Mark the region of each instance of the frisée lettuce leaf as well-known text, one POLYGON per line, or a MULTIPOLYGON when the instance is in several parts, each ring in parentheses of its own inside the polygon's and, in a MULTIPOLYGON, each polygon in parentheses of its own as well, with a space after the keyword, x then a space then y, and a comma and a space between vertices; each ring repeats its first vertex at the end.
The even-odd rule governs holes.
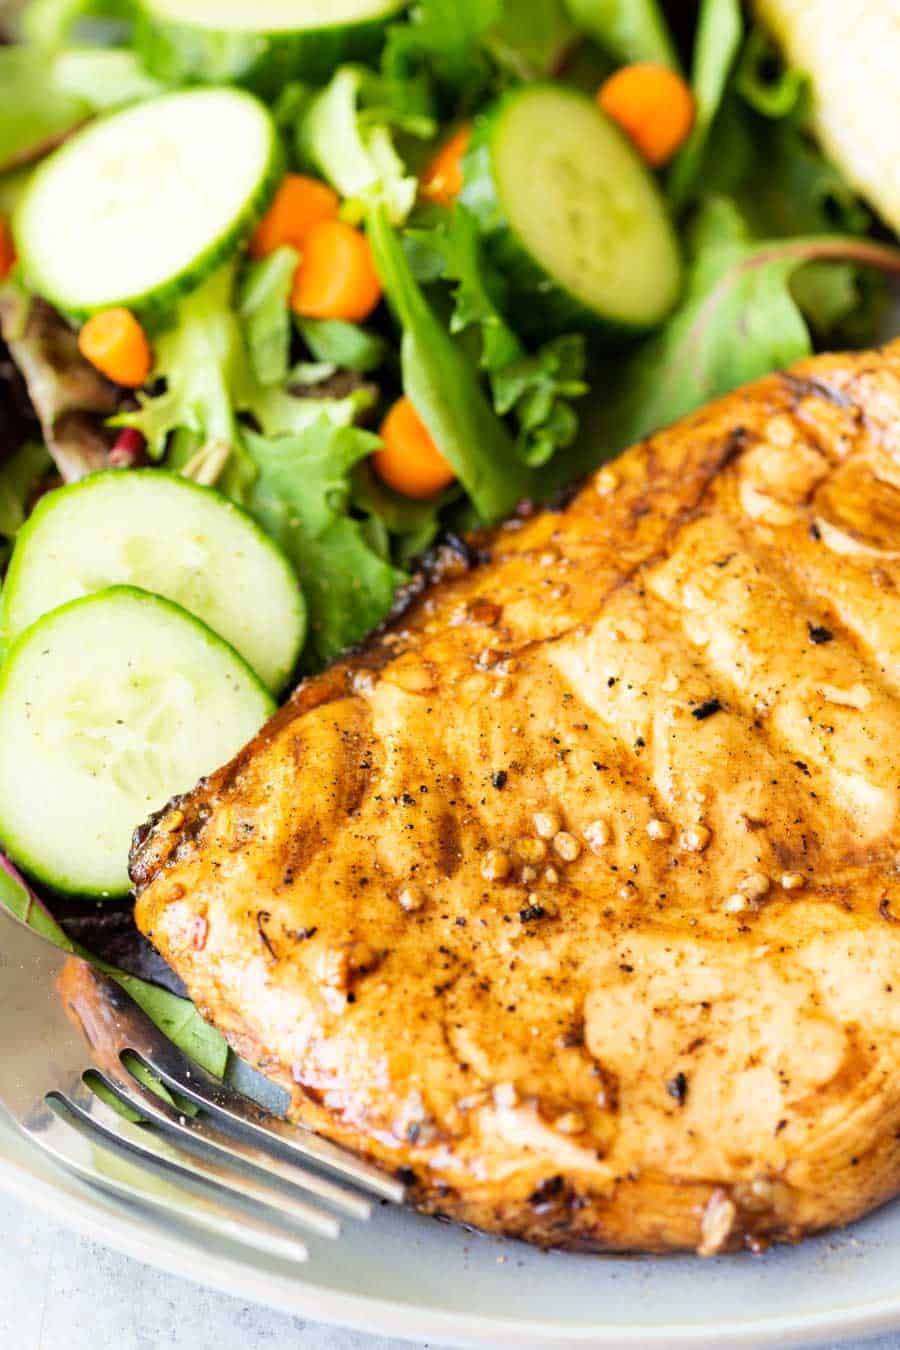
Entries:
POLYGON ((449 329, 454 334, 473 329, 479 333, 481 346, 480 365, 489 378, 494 410, 500 417, 511 415, 517 428, 516 449, 522 462, 538 468, 573 441, 578 429, 578 417, 570 402, 586 394, 584 335, 575 333, 550 340, 534 351, 529 351, 503 315, 494 297, 503 293, 503 280, 492 271, 481 246, 477 220, 465 207, 458 203, 452 213, 442 212, 439 222, 430 230, 416 233, 416 244, 434 250, 441 258, 441 275, 453 288, 454 306, 449 329))
POLYGON ((301 432, 270 438, 247 431, 245 439, 257 473, 246 505, 269 535, 278 542, 294 564, 301 580, 309 611, 308 663, 325 663, 362 638, 384 618, 405 575, 373 543, 365 517, 349 515, 353 469, 381 445, 377 437, 356 427, 339 427, 322 414, 301 432))
POLYGON ((269 376, 286 359, 291 323, 287 308, 288 258, 275 255, 266 261, 267 272, 250 274, 241 296, 246 327, 235 304, 236 263, 226 265, 180 302, 173 325, 156 339, 153 380, 166 382, 160 393, 138 394, 139 410, 118 415, 113 424, 134 427, 145 436, 151 457, 163 459, 173 432, 192 432, 193 444, 181 437, 176 469, 207 446, 225 451, 216 485, 240 504, 246 504, 257 470, 245 444, 245 417, 251 418, 267 436, 301 430, 323 416, 340 425, 351 423, 371 396, 363 389, 343 399, 295 398, 283 384, 261 382, 259 369, 269 376))

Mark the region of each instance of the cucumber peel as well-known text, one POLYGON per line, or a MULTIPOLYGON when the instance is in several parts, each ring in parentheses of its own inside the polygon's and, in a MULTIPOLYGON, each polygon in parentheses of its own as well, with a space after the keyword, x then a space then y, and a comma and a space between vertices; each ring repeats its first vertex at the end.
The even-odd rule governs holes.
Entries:
POLYGON ((129 584, 166 597, 199 618, 234 647, 274 693, 282 689, 296 666, 306 627, 305 605, 294 572, 286 557, 246 513, 215 491, 158 469, 101 472, 44 496, 19 534, 0 600, 0 633, 8 644, 46 613, 74 599, 119 584, 129 584))
POLYGON ((385 24, 404 7, 405 0, 263 0, 251 6, 239 0, 137 0, 133 41, 147 71, 167 83, 234 83, 273 97, 290 79, 323 83, 341 62, 370 59, 378 51, 385 24))

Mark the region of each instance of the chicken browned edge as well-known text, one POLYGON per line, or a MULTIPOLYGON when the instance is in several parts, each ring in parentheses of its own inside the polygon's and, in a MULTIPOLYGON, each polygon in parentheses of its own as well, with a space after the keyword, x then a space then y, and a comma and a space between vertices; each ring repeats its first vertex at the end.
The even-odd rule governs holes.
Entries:
POLYGON ((637 446, 591 479, 565 509, 512 520, 448 563, 366 647, 306 683, 242 753, 138 832, 132 858, 138 922, 237 1052, 290 1091, 292 1116, 404 1177, 419 1208, 537 1243, 585 1250, 754 1249, 852 1219, 895 1194, 900 1184, 900 893, 897 820, 900 755, 900 344, 876 352, 817 358, 737 392, 637 446))

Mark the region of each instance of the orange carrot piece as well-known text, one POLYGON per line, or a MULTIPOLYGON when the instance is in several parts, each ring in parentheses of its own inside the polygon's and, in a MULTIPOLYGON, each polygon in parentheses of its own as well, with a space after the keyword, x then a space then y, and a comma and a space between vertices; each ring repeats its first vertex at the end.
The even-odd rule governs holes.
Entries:
POLYGON ((420 190, 423 197, 444 206, 450 206, 461 191, 463 184, 462 161, 471 140, 472 129, 470 124, 464 124, 439 148, 422 173, 420 180, 420 190))
POLYGON ((608 78, 597 93, 597 100, 601 108, 625 131, 648 164, 658 168, 669 160, 690 134, 694 118, 694 100, 690 89, 678 73, 665 66, 647 62, 639 62, 621 68, 608 78))
POLYGON ((138 387, 146 382, 152 367, 152 353, 145 333, 139 322, 128 309, 117 307, 94 314, 87 320, 80 331, 78 342, 80 353, 103 374, 114 382, 127 387, 138 387))
POLYGON ((257 259, 266 257, 286 244, 301 252, 309 230, 321 221, 337 218, 340 205, 338 194, 326 184, 314 178, 289 172, 283 179, 267 212, 258 225, 249 243, 249 253, 257 259))
POLYGON ((404 396, 394 403, 384 420, 379 431, 385 446, 371 457, 376 474, 389 486, 404 496, 420 500, 428 499, 450 485, 456 478, 455 472, 440 452, 429 432, 408 398, 404 396))
POLYGON ((5 217, 0 216, 0 281, 5 280, 14 266, 16 259, 15 249, 8 223, 5 217))
POLYGON ((301 260, 295 275, 291 303, 295 312, 309 318, 341 319, 352 322, 360 322, 366 319, 379 304, 382 294, 382 287, 375 268, 369 243, 363 232, 340 220, 330 220, 315 224, 307 234, 301 260))

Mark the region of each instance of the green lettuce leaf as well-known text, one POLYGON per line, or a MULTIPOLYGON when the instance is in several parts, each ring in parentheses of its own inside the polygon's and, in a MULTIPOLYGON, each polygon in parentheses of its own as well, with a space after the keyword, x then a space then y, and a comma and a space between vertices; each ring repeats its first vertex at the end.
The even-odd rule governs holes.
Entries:
POLYGON ((145 436, 150 456, 162 459, 171 433, 182 429, 195 434, 197 447, 211 445, 227 448, 228 453, 218 485, 239 503, 244 501, 255 474, 253 463, 245 451, 237 414, 251 405, 258 389, 233 303, 236 265, 228 264, 180 302, 173 325, 155 339, 153 379, 165 379, 165 391, 155 394, 138 393, 139 411, 119 415, 114 424, 134 427, 145 436))
POLYGON ((163 88, 142 71, 135 56, 130 51, 86 48, 49 53, 38 47, 7 45, 0 48, 0 174, 40 158, 95 113, 123 105, 158 92, 163 88))
POLYGON ((445 97, 452 97, 454 105, 472 106, 493 79, 493 65, 485 45, 485 39, 493 26, 502 20, 502 0, 420 0, 413 6, 408 20, 390 26, 381 68, 388 77, 402 81, 419 80, 435 84, 445 97))
POLYGON ((535 79, 555 74, 577 37, 577 31, 567 12, 564 0, 502 0, 499 14, 484 36, 484 43, 497 64, 517 78, 525 80, 535 79))
POLYGON ((477 366, 443 326, 429 304, 414 277, 402 247, 383 210, 377 208, 369 214, 369 238, 386 296, 402 330, 401 361, 404 390, 468 493, 482 522, 494 522, 510 512, 522 498, 530 496, 534 483, 532 474, 517 456, 512 438, 482 391, 477 366))
POLYGON ((123 972, 96 958, 72 942, 5 857, 0 856, 0 903, 44 938, 66 951, 84 958, 115 980, 173 1044, 217 1078, 224 1077, 229 1053, 227 1045, 219 1032, 204 1022, 192 1004, 158 987, 123 972))
POLYGON ((570 445, 577 435, 579 420, 570 400, 582 397, 589 389, 585 379, 585 343, 583 335, 577 333, 557 337, 544 344, 534 353, 525 355, 494 372, 491 379, 495 410, 501 414, 512 413, 518 425, 517 447, 522 460, 535 467, 543 466, 560 450, 570 445))
POLYGON ((441 528, 440 512, 460 496, 459 488, 454 486, 432 499, 421 501, 405 497, 392 490, 379 480, 367 461, 361 461, 354 472, 352 491, 353 504, 370 518, 380 521, 390 538, 390 552, 394 561, 405 568, 426 551, 434 541, 441 528))
POLYGON ((56 88, 52 76, 52 66, 45 53, 20 46, 0 47, 0 145, 0 173, 35 159, 45 153, 91 114, 91 104, 81 96, 56 88))
POLYGON ((665 19, 656 0, 567 0, 569 12, 576 25, 586 32, 619 62, 651 61, 678 68, 678 58, 665 19))
POLYGON ((691 80, 695 103, 694 125, 689 138, 674 161, 669 179, 669 192, 676 205, 682 205, 688 200, 699 179, 707 141, 727 87, 729 75, 739 50, 743 29, 740 0, 702 0, 694 46, 691 80))
POLYGON ((296 148, 300 160, 314 169, 351 203, 357 203, 361 214, 367 206, 382 203, 392 223, 399 224, 406 219, 415 202, 417 191, 417 179, 408 173, 395 147, 389 124, 367 117, 359 97, 368 73, 359 67, 346 66, 339 68, 328 85, 309 104, 297 128, 296 148))
POLYGON ((377 388, 368 384, 360 384, 343 397, 317 397, 314 390, 308 394, 302 389, 294 393, 284 388, 272 386, 258 391, 248 409, 264 434, 269 437, 302 432, 323 417, 334 426, 350 426, 372 407, 377 398, 377 388))
POLYGON ((370 373, 382 365, 388 355, 388 345, 381 336, 355 324, 340 320, 296 318, 296 325, 305 343, 315 360, 336 369, 353 371, 362 374, 370 373))
POLYGON ((377 437, 354 427, 340 428, 322 416, 300 433, 270 439, 248 431, 245 438, 258 473, 246 505, 269 535, 279 543, 298 569, 309 610, 309 636, 307 655, 323 665, 370 632, 388 612, 397 589, 405 577, 382 553, 371 546, 365 522, 349 515, 353 468, 381 445, 377 437))
MULTIPOLYGON (((869 232, 873 219, 838 170, 825 159, 806 131, 806 100, 802 100, 791 115, 775 122, 753 118, 756 153, 749 173, 735 196, 756 235, 763 237, 841 233, 862 237, 869 232)), ((835 345, 842 341, 860 345, 873 339, 887 289, 872 273, 851 262, 812 262, 797 271, 792 281, 792 291, 819 342, 835 345)))
POLYGON ((246 263, 241 276, 237 303, 238 313, 244 324, 245 337, 252 367, 257 380, 263 385, 280 384, 287 379, 290 361, 291 323, 289 300, 299 256, 294 249, 284 245, 266 258, 246 263))
MULTIPOLYGON (((871 217, 840 172, 822 154, 809 132, 810 97, 805 76, 783 70, 769 55, 768 40, 753 31, 747 39, 732 86, 723 103, 706 146, 697 182, 703 193, 731 195, 758 239, 838 233, 863 237, 871 230, 871 217)), ((797 270, 790 287, 818 343, 825 345, 864 345, 875 338, 887 293, 882 277, 852 262, 815 262, 797 270)))

